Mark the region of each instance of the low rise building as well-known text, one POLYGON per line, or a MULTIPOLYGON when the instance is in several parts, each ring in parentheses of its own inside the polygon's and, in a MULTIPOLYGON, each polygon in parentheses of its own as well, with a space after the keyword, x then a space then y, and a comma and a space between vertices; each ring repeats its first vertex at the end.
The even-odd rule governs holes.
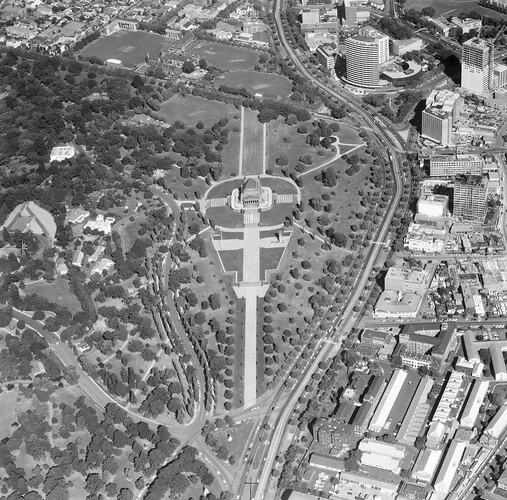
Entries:
POLYGON ((442 450, 438 449, 425 448, 419 452, 417 459, 412 470, 412 476, 417 482, 425 484, 431 483, 441 459, 442 454, 442 450))
POLYGON ((399 395, 408 374, 405 370, 397 369, 393 373, 369 424, 369 429, 374 432, 380 432, 386 424, 390 413, 399 395))
POLYGON ((375 306, 374 316, 378 318, 414 318, 417 316, 422 300, 422 296, 412 293, 397 292, 390 290, 384 290, 381 294, 375 306))
POLYGON ((480 408, 483 403, 489 388, 489 381, 485 380, 475 380, 473 383, 466 402, 460 417, 460 426, 470 429, 474 428, 478 417, 480 408))
POLYGON ((429 268, 408 268, 390 267, 387 272, 385 278, 385 289, 400 292, 404 292, 413 294, 417 294, 422 297, 425 293, 431 281, 432 275, 429 268))
POLYGON ((400 445, 387 443, 370 439, 363 439, 359 445, 359 449, 361 452, 361 457, 360 461, 362 465, 369 466, 390 471, 395 474, 399 474, 401 470, 401 463, 405 457, 405 447, 400 445))
POLYGON ((322 470, 335 475, 345 470, 345 464, 344 459, 325 454, 317 453, 311 453, 309 461, 309 466, 313 468, 322 470))
POLYGON ((106 235, 110 234, 112 229, 112 225, 115 221, 115 217, 105 217, 101 214, 98 214, 95 220, 90 220, 85 224, 84 229, 89 229, 93 231, 97 231, 106 235))
POLYGON ((435 194, 422 194, 418 201, 417 206, 417 213, 425 217, 438 218, 447 216, 448 212, 448 196, 435 194))
POLYGON ((375 475, 370 472, 367 474, 363 472, 341 472, 340 477, 339 488, 346 487, 351 487, 358 490, 358 494, 362 494, 364 498, 368 498, 371 494, 371 499, 376 495, 383 499, 393 499, 397 497, 397 493, 401 482, 399 476, 382 471, 383 472, 375 475))
POLYGON ((476 19, 470 18, 462 19, 458 17, 452 17, 450 21, 455 26, 460 29, 463 34, 467 34, 472 30, 477 30, 481 28, 482 24, 482 19, 476 19))
POLYGON ((390 39, 391 52, 396 56, 403 56, 404 54, 409 52, 422 50, 423 46, 423 42, 421 38, 412 38, 400 40, 390 39))
POLYGON ((467 445, 467 443, 455 440, 451 440, 450 444, 446 450, 437 476, 434 482, 434 487, 435 493, 438 499, 444 500, 450 492, 453 485, 454 479, 467 445))
POLYGON ((69 145, 59 146, 53 147, 50 154, 50 162, 54 161, 59 162, 72 158, 76 155, 76 147, 72 144, 67 144, 69 145))
POLYGON ((482 175, 484 167, 484 160, 480 155, 474 154, 450 154, 448 155, 436 154, 431 156, 429 160, 431 177, 454 177, 460 175, 482 175))

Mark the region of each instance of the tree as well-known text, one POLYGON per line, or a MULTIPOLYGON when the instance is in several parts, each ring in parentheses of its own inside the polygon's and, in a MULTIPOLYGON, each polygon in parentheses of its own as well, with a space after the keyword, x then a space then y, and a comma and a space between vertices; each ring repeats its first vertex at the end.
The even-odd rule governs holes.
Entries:
POLYGON ((199 61, 199 67, 204 70, 207 70, 208 66, 208 65, 207 61, 203 58, 202 57, 199 61))
POLYGON ((188 60, 184 62, 182 66, 182 70, 183 72, 188 74, 192 73, 195 69, 195 65, 189 60, 188 60))

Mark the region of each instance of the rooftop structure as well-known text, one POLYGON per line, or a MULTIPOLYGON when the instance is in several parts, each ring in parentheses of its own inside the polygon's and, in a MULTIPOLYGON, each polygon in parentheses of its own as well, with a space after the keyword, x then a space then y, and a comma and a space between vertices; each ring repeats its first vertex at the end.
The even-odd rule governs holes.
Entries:
POLYGON ((405 457, 405 447, 400 445, 386 443, 370 439, 363 439, 359 445, 359 449, 361 452, 361 464, 391 471, 397 475, 401 469, 400 464, 405 457))
POLYGON ((475 380, 468 395, 467 400, 460 417, 460 426, 467 428, 472 429, 475 425, 479 412, 480 408, 483 403, 489 388, 489 381, 485 380, 475 380))
POLYGON ((390 290, 384 290, 381 294, 375 306, 375 317, 382 318, 398 318, 402 317, 407 318, 412 318, 416 317, 422 301, 422 297, 417 294, 405 292, 398 292, 390 290))
POLYGON ((394 267, 390 267, 387 272, 385 278, 385 289, 388 290, 398 291, 417 294, 423 297, 431 281, 431 273, 428 268, 424 269, 415 269, 394 267))
POLYGON ((407 376, 407 372, 398 368, 393 373, 390 380, 374 413, 369 425, 369 429, 375 432, 379 432, 383 429, 387 422, 388 417, 398 397, 407 376))
POLYGON ((53 217, 50 212, 42 208, 32 201, 28 201, 21 204, 17 205, 0 227, 0 230, 17 231, 24 233, 28 232, 37 235, 45 237, 51 243, 53 242, 56 234, 56 224, 53 217))
POLYGON ((404 444, 413 445, 421 430, 425 422, 430 409, 430 405, 427 401, 429 392, 430 392, 434 384, 433 380, 430 378, 422 378, 419 382, 417 389, 412 399, 396 436, 398 441, 404 444))
POLYGON ((422 194, 418 201, 417 206, 417 213, 426 217, 437 218, 446 216, 448 212, 448 196, 435 194, 422 194))
POLYGON ((498 440, 507 429, 507 403, 504 403, 497 412, 493 418, 484 431, 484 435, 493 440, 498 440))
POLYGON ((444 500, 447 496, 451 489, 453 481, 465 450, 467 443, 459 441, 452 440, 449 445, 446 451, 437 476, 434 482, 434 487, 437 498, 444 500))
POLYGON ((452 371, 446 383, 437 405, 434 411, 432 419, 433 422, 439 422, 446 425, 450 419, 452 412, 457 410, 461 403, 464 374, 460 372, 452 371))
POLYGON ((457 154, 447 155, 435 154, 430 157, 430 177, 454 177, 460 175, 482 175, 483 172, 484 162, 483 158, 479 155, 471 154, 457 154))
POLYGON ((59 146, 53 147, 50 154, 50 162, 56 161, 59 162, 66 160, 64 159, 69 159, 75 156, 76 152, 76 147, 72 144, 67 144, 69 145, 59 146))
POLYGON ((443 450, 427 448, 420 451, 412 470, 412 477, 417 481, 423 483, 429 483, 432 481, 441 459, 442 451, 443 450))

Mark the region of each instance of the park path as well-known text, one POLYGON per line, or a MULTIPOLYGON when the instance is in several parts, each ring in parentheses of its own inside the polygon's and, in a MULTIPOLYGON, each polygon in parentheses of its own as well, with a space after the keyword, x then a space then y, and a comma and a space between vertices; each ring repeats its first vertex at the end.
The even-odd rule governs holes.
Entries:
POLYGON ((243 167, 242 169, 243 159, 244 137, 244 108, 245 107, 241 106, 240 111, 240 141, 239 162, 239 171, 238 175, 242 177, 243 167))
POLYGON ((335 148, 335 155, 330 159, 321 164, 310 169, 300 174, 300 177, 302 177, 316 171, 321 169, 329 165, 343 156, 343 154, 349 154, 353 152, 361 147, 365 146, 365 143, 357 144, 353 145, 349 144, 340 144, 346 146, 353 146, 353 148, 345 153, 342 154, 340 150, 340 145, 339 140, 337 136, 332 136, 336 138, 336 143, 334 144, 335 148))

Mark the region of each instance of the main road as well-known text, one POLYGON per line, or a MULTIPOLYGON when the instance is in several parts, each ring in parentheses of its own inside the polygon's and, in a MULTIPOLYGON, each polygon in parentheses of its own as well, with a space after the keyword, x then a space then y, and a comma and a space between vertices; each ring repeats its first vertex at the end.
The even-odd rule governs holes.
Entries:
MULTIPOLYGON (((263 464, 255 494, 255 500, 261 500, 265 498, 275 458, 278 453, 290 419, 296 404, 311 376, 317 369, 320 361, 328 357, 339 348, 344 337, 357 319, 353 309, 359 301, 371 272, 382 249, 382 245, 370 245, 363 267, 356 277, 353 287, 353 291, 349 297, 347 304, 339 316, 334 318, 325 335, 318 343, 311 360, 311 364, 292 390, 286 402, 282 404, 271 435, 268 449, 263 464), (335 342, 328 342, 331 338, 335 342)), ((380 138, 378 144, 389 150, 389 157, 393 170, 396 188, 389 208, 375 237, 375 241, 386 241, 390 225, 401 199, 403 188, 403 175, 398 152, 403 150, 403 141, 396 130, 385 120, 371 117, 359 101, 351 96, 341 95, 334 89, 321 82, 308 71, 288 42, 283 29, 280 11, 284 0, 275 0, 274 7, 274 18, 280 42, 284 51, 302 75, 331 96, 351 108, 355 114, 360 116, 380 138)))

